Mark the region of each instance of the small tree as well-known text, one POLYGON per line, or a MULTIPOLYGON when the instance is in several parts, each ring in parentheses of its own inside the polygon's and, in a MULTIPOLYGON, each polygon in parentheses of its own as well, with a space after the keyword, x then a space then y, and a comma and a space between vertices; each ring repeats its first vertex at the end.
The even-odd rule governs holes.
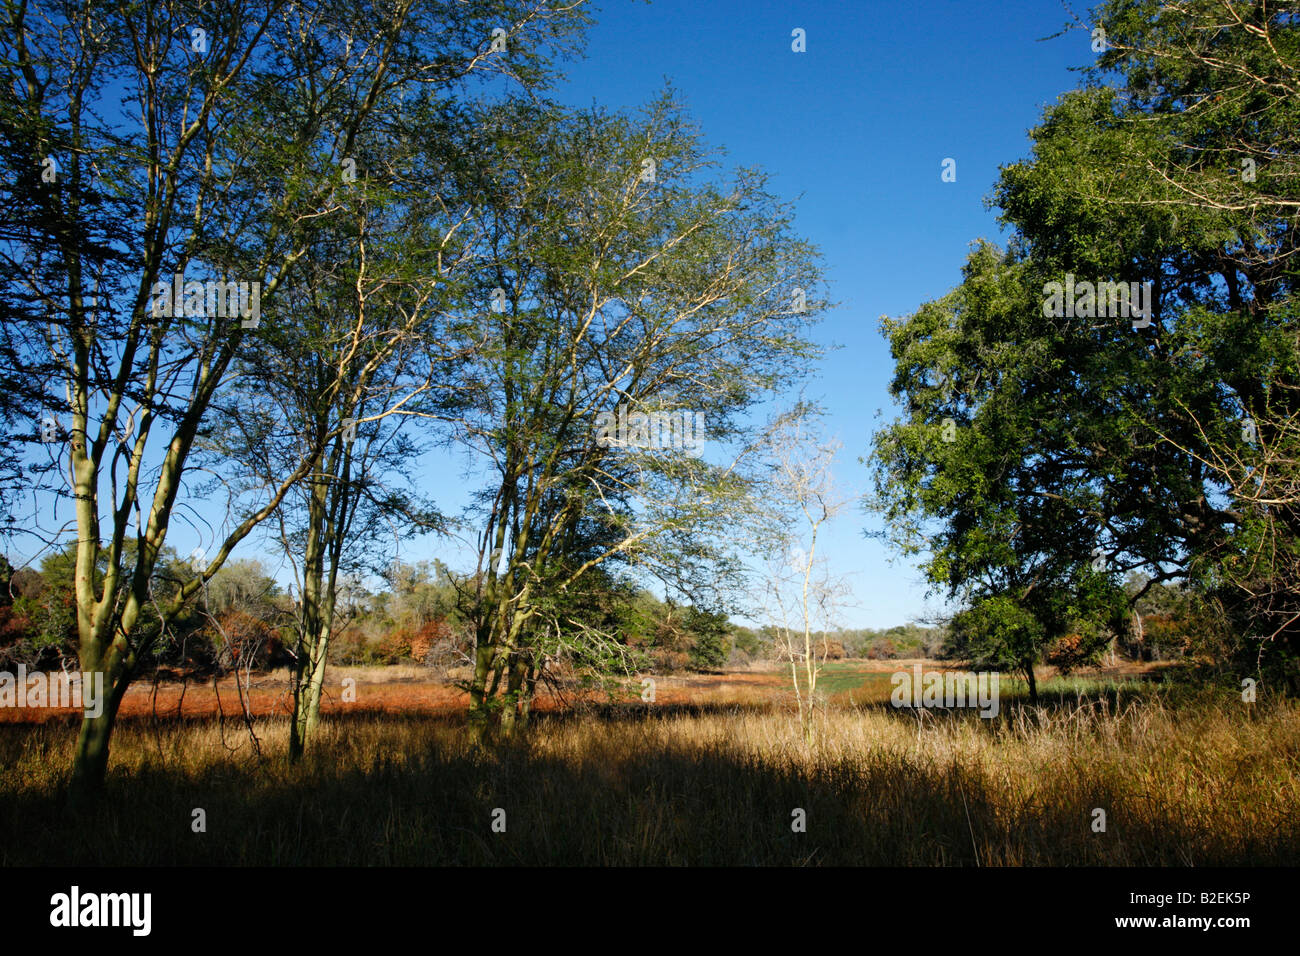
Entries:
POLYGON ((809 428, 809 408, 802 406, 780 420, 769 436, 773 474, 763 496, 770 509, 755 530, 766 543, 767 562, 764 611, 773 625, 778 654, 789 663, 801 729, 810 746, 813 742, 818 678, 827 657, 827 642, 814 639, 814 631, 827 631, 833 622, 836 606, 845 591, 843 581, 830 575, 825 561, 817 556, 818 541, 826 523, 844 510, 850 499, 838 494, 831 469, 840 443, 824 441, 809 428))
POLYGON ((731 652, 730 626, 725 613, 704 611, 691 606, 687 611, 685 625, 693 638, 690 654, 691 669, 703 671, 715 670, 725 665, 731 652))
POLYGON ((1111 644, 1115 635, 1127 626, 1128 600, 1123 590, 1107 575, 1088 566, 1060 584, 1033 584, 1012 589, 974 590, 969 607, 952 617, 945 643, 945 656, 970 661, 974 667, 1016 671, 1024 675, 1029 687, 1031 703, 1037 703, 1037 684, 1033 666, 1049 658, 1064 671, 1081 664, 1095 663, 1111 644))
POLYGON ((979 600, 970 608, 956 614, 950 624, 946 656, 967 660, 975 667, 1013 670, 1022 673, 1027 680, 1032 704, 1037 702, 1037 688, 1034 666, 1043 651, 1045 628, 1032 612, 1007 594, 995 594, 979 600))

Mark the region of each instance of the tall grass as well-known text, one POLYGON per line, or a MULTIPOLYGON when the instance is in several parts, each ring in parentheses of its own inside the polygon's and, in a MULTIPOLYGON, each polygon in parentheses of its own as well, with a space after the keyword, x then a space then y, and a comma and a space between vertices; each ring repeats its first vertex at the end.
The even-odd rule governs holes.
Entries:
POLYGON ((543 716, 518 742, 483 751, 469 745, 459 721, 422 717, 366 716, 326 719, 316 751, 300 766, 286 763, 284 720, 259 720, 260 759, 235 724, 127 722, 116 735, 106 801, 92 822, 70 820, 59 806, 74 735, 69 725, 0 726, 0 864, 576 864, 1193 865, 1294 864, 1300 860, 1300 710, 1285 702, 1260 715, 1194 698, 1172 705, 1164 697, 1078 696, 1034 708, 1013 703, 992 720, 961 714, 851 705, 823 712, 814 747, 805 746, 790 715, 771 708, 677 709, 627 708, 600 714, 543 716), (806 811, 807 833, 791 832, 794 809, 806 811), (206 810, 207 832, 192 832, 193 809, 206 810), (495 808, 505 810, 506 833, 491 831, 495 808), (1093 830, 1096 808, 1106 811, 1105 832, 1093 830))

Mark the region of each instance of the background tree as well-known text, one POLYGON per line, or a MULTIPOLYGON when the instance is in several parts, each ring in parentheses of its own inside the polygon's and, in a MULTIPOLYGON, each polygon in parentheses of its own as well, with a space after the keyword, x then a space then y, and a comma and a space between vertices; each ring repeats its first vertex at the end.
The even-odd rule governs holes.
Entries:
POLYGON ((214 639, 213 656, 217 671, 244 667, 246 676, 255 664, 282 664, 285 632, 291 618, 289 601, 277 581, 267 574, 259 560, 240 559, 227 562, 209 581, 202 594, 202 604, 214 639))
POLYGON ((730 625, 725 612, 711 612, 691 607, 687 611, 685 626, 693 638, 690 653, 690 664, 692 669, 702 671, 716 671, 727 663, 731 649, 730 625))

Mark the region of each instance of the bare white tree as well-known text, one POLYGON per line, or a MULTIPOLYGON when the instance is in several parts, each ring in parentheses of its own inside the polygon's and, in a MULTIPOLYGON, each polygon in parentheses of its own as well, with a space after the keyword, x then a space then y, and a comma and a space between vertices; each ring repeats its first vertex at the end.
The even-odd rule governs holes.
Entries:
POLYGON ((781 418, 770 433, 771 476, 766 491, 768 508, 757 531, 763 566, 762 612, 775 632, 777 651, 790 667, 801 731, 809 746, 815 740, 815 718, 818 708, 817 683, 829 651, 826 631, 833 624, 847 592, 845 578, 832 575, 827 561, 818 555, 819 539, 826 525, 844 510, 854 498, 838 489, 833 474, 834 459, 841 446, 838 441, 823 439, 800 411, 781 418), (815 631, 823 634, 821 642, 814 640, 815 631))

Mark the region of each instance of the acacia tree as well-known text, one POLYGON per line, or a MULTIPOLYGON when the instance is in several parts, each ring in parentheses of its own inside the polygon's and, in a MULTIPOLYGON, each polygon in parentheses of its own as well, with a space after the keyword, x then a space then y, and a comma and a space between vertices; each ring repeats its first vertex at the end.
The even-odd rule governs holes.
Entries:
POLYGON ((802 336, 819 305, 812 299, 818 278, 811 248, 790 235, 790 211, 765 192, 761 175, 743 171, 724 189, 704 178, 710 159, 669 94, 635 117, 596 111, 568 114, 547 105, 501 109, 477 153, 488 160, 481 182, 486 250, 476 285, 485 312, 470 334, 480 342, 466 371, 467 408, 458 425, 459 438, 486 457, 492 479, 481 497, 482 532, 472 611, 478 643, 470 687, 472 727, 480 735, 497 716, 500 731, 510 733, 543 659, 542 640, 580 633, 591 646, 608 638, 564 612, 565 597, 597 568, 623 566, 662 574, 673 587, 698 590, 724 562, 727 517, 742 505, 745 453, 754 428, 742 417, 755 401, 800 375, 817 351, 802 336), (716 465, 699 452, 706 437, 711 449, 734 446, 734 461, 716 465), (671 420, 666 442, 648 431, 671 420))
MULTIPOLYGON (((74 757, 71 795, 80 801, 102 786, 116 711, 143 650, 137 626, 197 437, 240 349, 263 320, 277 321, 276 300, 296 264, 308 254, 310 223, 339 204, 340 168, 392 88, 446 83, 478 65, 507 64, 510 71, 530 74, 545 64, 529 47, 508 48, 522 37, 562 36, 578 22, 571 8, 524 2, 295 3, 277 0, 251 5, 143 2, 126 8, 85 1, 41 9, 23 0, 6 5, 2 45, 5 200, 33 211, 11 228, 3 252, 5 315, 10 322, 3 354, 30 385, 29 420, 53 415, 59 426, 54 490, 71 500, 77 537, 76 602, 82 670, 103 672, 111 691, 103 715, 83 721, 74 757), (183 302, 170 302, 174 276, 220 285, 182 286, 183 302), (296 115, 284 107, 290 89, 314 106, 296 115)), ((316 467, 324 446, 318 440, 211 549, 204 569, 163 606, 163 617, 176 614, 297 481, 316 467)))
MULTIPOLYGON (((384 566, 382 540, 439 528, 441 518, 410 485, 410 467, 422 450, 409 438, 409 421, 434 417, 452 402, 463 354, 445 346, 462 294, 464 264, 474 239, 460 236, 470 219, 468 202, 454 191, 448 169, 476 162, 462 150, 467 114, 440 88, 413 91, 403 85, 385 89, 376 99, 374 123, 352 140, 335 208, 313 219, 304 230, 308 252, 295 264, 292 287, 282 299, 297 321, 278 326, 236 362, 238 381, 228 394, 211 448, 232 498, 242 498, 294 467, 305 446, 323 449, 314 466, 280 503, 276 511, 277 539, 298 585, 290 759, 301 758, 318 722, 340 581, 348 575, 384 566)), ((281 94, 274 107, 305 122, 321 110, 313 87, 281 94)), ((546 78, 535 70, 513 75, 525 87, 539 87, 546 78)))
POLYGON ((465 214, 455 211, 426 156, 446 125, 431 126, 415 119, 430 114, 422 102, 394 114, 400 137, 387 129, 356 144, 359 173, 334 216, 314 222, 311 251, 295 268, 293 292, 284 298, 297 318, 242 355, 235 369, 239 376, 220 407, 209 448, 221 478, 235 503, 294 467, 306 446, 324 448, 314 467, 282 501, 275 514, 279 545, 294 572, 299 591, 290 746, 291 759, 301 756, 317 724, 340 575, 382 569, 383 557, 367 558, 388 535, 435 527, 438 518, 408 485, 392 479, 408 474, 420 451, 402 426, 414 416, 427 416, 454 370, 456 356, 441 354, 439 345, 464 244, 454 240, 465 214))
POLYGON ((297 464, 304 448, 319 442, 323 448, 313 467, 281 501, 272 522, 280 550, 293 569, 298 592, 290 758, 300 757, 317 722, 339 584, 343 577, 379 567, 371 555, 399 522, 402 533, 432 527, 437 518, 405 483, 392 479, 406 475, 420 451, 401 429, 403 416, 419 411, 431 380, 431 368, 422 360, 428 302, 434 284, 406 285, 369 258, 378 244, 370 240, 357 260, 357 281, 333 286, 353 292, 352 308, 342 307, 320 292, 296 312, 300 323, 292 347, 285 347, 285 336, 277 336, 275 346, 240 364, 244 379, 227 392, 213 431, 218 438, 208 446, 235 511, 254 492, 297 464), (272 392, 266 386, 275 380, 288 383, 272 392), (399 287, 408 291, 407 302, 397 296, 399 287))

